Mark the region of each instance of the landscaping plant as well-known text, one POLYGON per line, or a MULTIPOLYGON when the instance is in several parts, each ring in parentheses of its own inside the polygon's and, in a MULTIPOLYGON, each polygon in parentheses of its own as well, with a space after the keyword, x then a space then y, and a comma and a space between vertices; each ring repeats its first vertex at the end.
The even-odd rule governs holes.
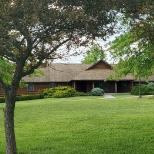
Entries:
POLYGON ((91 94, 94 96, 103 96, 104 94, 104 90, 100 88, 94 88, 91 90, 91 94))

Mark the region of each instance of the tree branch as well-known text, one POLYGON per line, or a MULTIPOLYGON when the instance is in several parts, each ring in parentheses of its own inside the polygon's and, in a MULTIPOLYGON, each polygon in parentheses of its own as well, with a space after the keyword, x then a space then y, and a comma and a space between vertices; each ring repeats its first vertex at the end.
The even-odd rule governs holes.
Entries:
POLYGON ((67 42, 72 39, 72 36, 69 36, 71 37, 61 42, 52 49, 47 55, 48 56, 44 58, 46 58, 52 53, 55 51, 61 46, 67 42))
POLYGON ((59 47, 67 42, 71 39, 71 37, 63 41, 56 46, 48 53, 44 53, 44 50, 46 49, 42 48, 41 53, 38 58, 39 60, 34 66, 30 65, 32 66, 28 65, 30 66, 30 69, 24 72, 23 71, 22 77, 23 77, 30 74, 34 72, 34 70, 38 68, 42 63, 43 60, 48 59, 48 58, 50 55, 52 53, 58 49, 59 47))

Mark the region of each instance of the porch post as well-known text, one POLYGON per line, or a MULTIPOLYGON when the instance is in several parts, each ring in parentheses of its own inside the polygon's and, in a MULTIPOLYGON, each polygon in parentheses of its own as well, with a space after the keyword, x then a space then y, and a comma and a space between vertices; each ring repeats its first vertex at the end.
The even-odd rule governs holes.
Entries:
POLYGON ((117 82, 115 80, 115 93, 117 93, 117 82))
POLYGON ((76 91, 76 82, 74 80, 74 88, 76 91))
POLYGON ((131 83, 131 88, 133 88, 134 84, 133 85, 133 80, 131 83))
POLYGON ((94 80, 92 83, 92 88, 94 88, 94 80))

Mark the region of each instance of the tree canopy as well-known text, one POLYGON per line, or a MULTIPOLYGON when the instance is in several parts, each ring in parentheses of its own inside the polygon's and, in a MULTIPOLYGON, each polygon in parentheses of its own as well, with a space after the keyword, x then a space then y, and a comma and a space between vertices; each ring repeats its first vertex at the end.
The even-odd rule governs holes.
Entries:
POLYGON ((109 48, 110 54, 111 52, 112 57, 118 61, 117 65, 115 65, 114 69, 116 73, 115 78, 117 79, 130 73, 137 79, 139 77, 141 77, 145 79, 148 79, 149 76, 153 74, 154 70, 154 58, 153 53, 154 49, 154 45, 147 42, 148 41, 143 42, 144 38, 136 37, 136 32, 131 31, 127 33, 122 35, 112 42, 111 43, 111 47, 109 48))
POLYGON ((123 0, 125 1, 120 1, 118 6, 123 5, 123 8, 121 8, 121 12, 120 17, 121 23, 120 27, 125 27, 125 31, 121 36, 117 37, 114 41, 110 43, 111 48, 110 46, 109 50, 113 58, 117 60, 118 62, 114 69, 116 72, 117 79, 121 76, 124 76, 129 73, 133 74, 136 78, 139 76, 147 79, 149 76, 153 74, 154 68, 154 36, 154 17, 153 13, 154 5, 154 1, 150 0, 147 1, 143 0, 134 1, 130 0, 131 1, 123 0))
POLYGON ((101 60, 105 60, 105 55, 104 50, 100 49, 102 48, 96 44, 94 44, 91 49, 86 52, 86 55, 82 61, 82 63, 87 64, 94 64, 98 61, 101 60))
MULTIPOLYGON (((113 10, 114 4, 107 0, 97 0, 99 1, 91 0, 78 0, 74 1, 70 0, 5 0, 1 0, 0 3, 0 73, 0 85, 3 90, 5 98, 6 106, 4 110, 4 118, 6 137, 6 154, 17 154, 14 127, 14 111, 15 107, 16 95, 20 82, 23 77, 33 73, 43 62, 57 58, 63 55, 58 55, 56 51, 63 45, 67 46, 68 49, 75 45, 82 46, 80 45, 85 45, 96 37, 105 37, 112 34, 113 30, 116 11, 113 10)), ((67 54, 66 52, 63 54, 67 54)))
MULTIPOLYGON (((58 57, 59 55, 56 54, 56 50, 64 44, 66 44, 68 48, 74 45, 83 45, 94 38, 99 36, 103 37, 112 33, 112 26, 107 25, 113 21, 114 21, 114 11, 110 11, 111 7, 107 5, 103 6, 103 3, 98 4, 93 1, 78 1, 74 2, 70 1, 52 1, 46 0, 32 1, 28 0, 24 1, 20 0, 15 0, 13 1, 4 1, 0 3, 0 34, 1 32, 0 41, 0 54, 1 58, 6 59, 12 64, 16 64, 16 66, 20 63, 23 69, 20 73, 20 77, 23 77, 29 74, 33 73, 34 69, 38 68, 43 60, 53 59, 58 57), (86 41, 83 41, 82 36, 86 36, 86 41)), ((14 73, 16 68, 14 67, 14 73)))
POLYGON ((123 13, 125 19, 129 19, 127 23, 133 28, 137 27, 139 22, 143 32, 145 31, 144 37, 152 44, 153 40, 153 33, 148 32, 149 29, 153 29, 153 14, 153 9, 154 5, 152 0, 86 0, 78 0, 74 1, 70 0, 0 0, 0 66, 3 68, 0 68, 0 86, 3 88, 6 104, 4 111, 4 117, 6 140, 6 154, 17 154, 14 130, 14 114, 16 95, 20 82, 23 77, 32 73, 45 61, 63 56, 56 53, 57 49, 64 45, 69 49, 71 47, 75 45, 82 46, 80 45, 85 45, 96 37, 106 38, 106 36, 112 35, 116 30, 116 14, 119 12, 123 13), (150 26, 146 31, 145 26, 150 26))

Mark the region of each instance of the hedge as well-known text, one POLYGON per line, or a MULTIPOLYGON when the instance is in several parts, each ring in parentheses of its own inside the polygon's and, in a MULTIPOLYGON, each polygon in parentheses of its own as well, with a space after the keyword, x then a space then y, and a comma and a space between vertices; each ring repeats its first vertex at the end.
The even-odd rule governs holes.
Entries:
POLYGON ((4 97, 0 97, 0 103, 4 103, 5 101, 4 97))
POLYGON ((75 96, 91 96, 93 95, 89 92, 84 93, 86 92, 77 92, 77 95, 75 96))
MULTIPOLYGON (((144 84, 141 84, 141 95, 152 95, 153 93, 153 87, 148 86, 144 84)), ((139 95, 139 84, 138 86, 134 86, 131 90, 131 94, 134 95, 139 95)))
MULTIPOLYGON (((42 99, 44 98, 44 95, 42 94, 36 94, 34 95, 24 95, 18 96, 16 97, 16 101, 20 101, 29 100, 42 99)), ((4 97, 0 97, 0 103, 4 103, 5 101, 4 97)))

